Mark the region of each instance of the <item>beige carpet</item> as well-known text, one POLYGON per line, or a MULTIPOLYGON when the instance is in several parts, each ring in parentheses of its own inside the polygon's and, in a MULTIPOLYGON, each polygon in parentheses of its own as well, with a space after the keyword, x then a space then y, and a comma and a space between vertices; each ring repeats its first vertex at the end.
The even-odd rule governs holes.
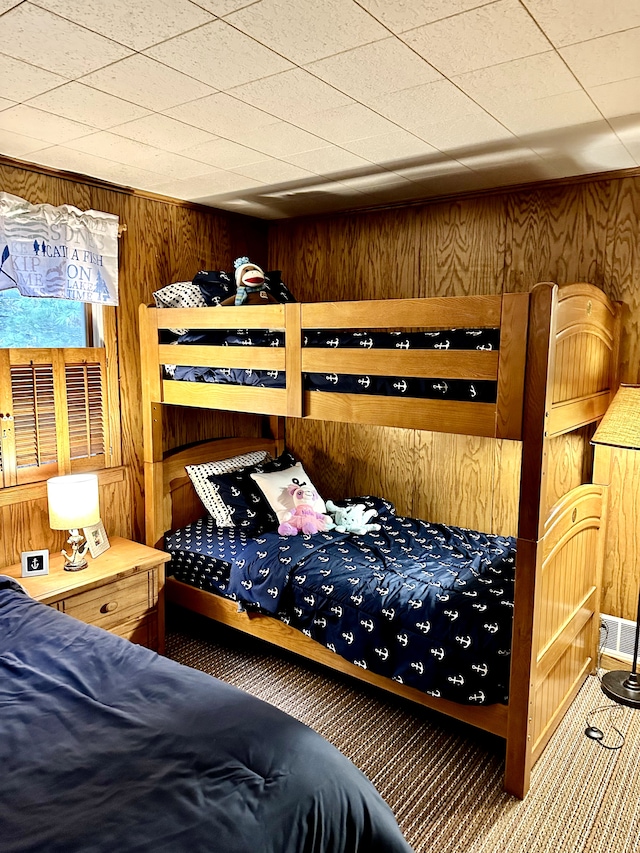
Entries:
POLYGON ((530 792, 523 803, 502 792, 503 754, 502 741, 310 664, 232 631, 189 615, 186 620, 173 617, 167 639, 167 656, 214 675, 276 705, 320 732, 363 770, 391 806, 406 837, 417 853, 556 853, 635 853, 640 850, 640 712, 619 706, 592 718, 605 733, 605 743, 616 743, 616 735, 609 727, 612 721, 627 737, 622 750, 610 751, 583 736, 587 718, 593 709, 607 704, 596 678, 589 678, 534 770, 530 792))

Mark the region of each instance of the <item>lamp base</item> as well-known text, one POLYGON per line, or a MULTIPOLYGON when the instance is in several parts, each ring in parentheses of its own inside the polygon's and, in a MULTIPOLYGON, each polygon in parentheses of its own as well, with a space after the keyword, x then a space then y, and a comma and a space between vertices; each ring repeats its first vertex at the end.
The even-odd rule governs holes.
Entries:
POLYGON ((601 681, 601 689, 606 696, 616 702, 635 708, 640 708, 640 683, 637 677, 633 673, 626 671, 609 671, 604 674, 601 681))

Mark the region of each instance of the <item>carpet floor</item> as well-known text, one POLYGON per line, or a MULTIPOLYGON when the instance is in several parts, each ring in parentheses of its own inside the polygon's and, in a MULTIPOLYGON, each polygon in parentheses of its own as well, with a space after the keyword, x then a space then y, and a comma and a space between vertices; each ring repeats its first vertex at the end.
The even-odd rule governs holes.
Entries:
POLYGON ((522 802, 503 792, 504 747, 501 740, 359 683, 196 616, 174 612, 168 623, 166 656, 238 686, 300 719, 333 743, 365 773, 391 807, 406 838, 417 853, 558 853, 637 853, 640 849, 640 713, 618 705, 609 707, 594 676, 588 679, 533 770, 530 793, 522 802), (607 749, 583 736, 587 718, 605 732, 604 744, 615 745, 621 741, 613 726, 620 730, 625 740, 621 749, 607 749))

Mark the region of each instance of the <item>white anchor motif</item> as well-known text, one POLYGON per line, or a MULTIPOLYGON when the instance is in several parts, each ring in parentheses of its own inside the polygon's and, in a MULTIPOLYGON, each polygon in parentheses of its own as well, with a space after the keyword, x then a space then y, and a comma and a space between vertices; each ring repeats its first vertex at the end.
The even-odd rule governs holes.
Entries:
POLYGON ((370 633, 374 630, 374 624, 372 620, 368 619, 366 620, 360 620, 360 624, 370 633))
POLYGON ((268 577, 270 573, 270 569, 265 567, 266 568, 261 568, 259 571, 259 575, 262 577, 268 577))
POLYGON ((312 638, 311 632, 309 629, 305 628, 304 628, 302 632, 305 635, 310 638, 312 638))
POLYGON ((463 648, 468 649, 472 643, 472 640, 470 636, 467 635, 463 637, 457 636, 455 637, 456 641, 460 643, 463 648))
POLYGON ((261 499, 260 498, 257 494, 251 494, 250 499, 253 503, 259 503, 261 499))
POLYGON ((464 335, 471 336, 479 336, 483 333, 482 332, 481 330, 466 330, 464 335))
POLYGON ((236 564, 239 568, 243 568, 245 566, 245 562, 246 562, 243 558, 242 560, 238 560, 237 559, 236 564))
POLYGON ((338 381, 338 377, 337 374, 333 373, 325 376, 325 379, 329 382, 335 385, 338 381))
POLYGON ((356 606, 360 606, 362 604, 363 600, 363 596, 359 594, 355 594, 357 595, 352 595, 350 598, 354 603, 356 606))
POLYGON ((420 622, 416 623, 416 627, 420 629, 420 631, 426 634, 427 633, 431 630, 431 625, 429 621, 425 621, 427 622, 420 622))
POLYGON ((473 664, 471 668, 480 675, 484 677, 488 674, 488 668, 486 664, 476 665, 478 664, 473 664))
POLYGON ((392 680, 396 681, 398 683, 403 684, 404 682, 401 676, 397 675, 392 676, 392 680))
POLYGON ((334 589, 334 585, 332 584, 330 585, 323 585, 321 586, 321 590, 327 595, 331 595, 334 589))
POLYGON ((456 675, 458 676, 448 676, 447 679, 452 684, 461 686, 464 685, 464 678, 460 675, 456 675))
POLYGON ((343 614, 343 608, 339 605, 335 605, 331 607, 331 612, 339 618, 341 618, 343 614))
POLYGON ((278 590, 275 586, 271 588, 267 589, 267 593, 273 598, 275 599, 278 595, 278 590))
POLYGON ((347 554, 349 553, 349 549, 347 548, 338 547, 338 549, 336 549, 340 552, 338 553, 347 554))
POLYGON ((407 633, 397 634, 396 638, 401 646, 405 647, 405 649, 408 645, 408 637, 407 633))
POLYGON ((373 340, 370 338, 367 339, 359 342, 360 346, 364 347, 369 349, 373 347, 373 340))
POLYGON ((326 627, 327 622, 325 618, 323 617, 319 617, 314 619, 314 624, 322 628, 326 627))
POLYGON ((402 380, 398 382, 393 384, 393 387, 400 391, 402 392, 400 393, 405 393, 407 389, 407 384, 405 380, 402 380))
POLYGON ((280 560, 281 563, 285 565, 287 565, 291 563, 292 562, 292 558, 290 557, 281 557, 280 560))
POLYGON ((267 557, 268 553, 267 551, 257 551, 257 556, 261 559, 263 559, 267 557))
POLYGON ((489 590, 489 593, 493 594, 498 597, 504 594, 504 590, 502 589, 493 589, 489 590))
POLYGON ((253 339, 249 338, 248 339, 241 341, 241 345, 246 346, 252 346, 253 344, 252 340, 253 339))
POLYGON ((327 648, 331 651, 335 653, 337 653, 336 650, 335 645, 332 643, 328 644, 327 643, 327 648))
POLYGON ((360 578, 348 578, 348 582, 353 585, 357 585, 360 581, 360 578))
POLYGON ((391 621, 394 619, 395 615, 395 611, 393 608, 385 609, 383 608, 381 611, 383 615, 391 621))
POLYGON ((427 694, 433 696, 431 697, 440 698, 441 694, 439 690, 428 690, 424 692, 428 693, 427 694))
POLYGON ((422 608, 423 604, 422 600, 416 599, 409 599, 408 604, 408 606, 414 609, 418 609, 422 608))
POLYGON ((332 569, 321 569, 320 571, 319 569, 319 574, 323 577, 327 577, 332 573, 332 569))
POLYGON ((421 661, 417 661, 419 662, 413 662, 411 663, 411 667, 417 671, 419 675, 423 675, 424 673, 424 667, 421 661))
POLYGON ((450 344, 449 340, 447 340, 440 343, 435 344, 433 348, 440 349, 444 349, 448 350, 450 346, 450 344))
POLYGON ((321 562, 329 562, 330 560, 330 558, 325 556, 320 556, 319 554, 318 559, 321 562))
MULTIPOLYGON (((270 342, 270 346, 273 347, 279 347, 280 345, 280 341, 277 339, 275 339, 270 342)), ((306 344, 307 339, 305 337, 305 346, 306 344)))
POLYGON ((484 345, 479 345, 476 350, 483 351, 491 351, 492 349, 492 343, 488 343, 484 345))
POLYGON ((305 596, 304 595, 303 600, 312 607, 315 603, 315 598, 312 594, 305 596))
POLYGON ((495 623, 485 623, 483 626, 488 632, 494 634, 498 632, 499 628, 499 626, 495 623))
POLYGON ((307 576, 305 575, 295 575, 294 577, 294 581, 299 584, 301 585, 305 583, 307 576))
POLYGON ((477 392, 474 385, 470 385, 470 394, 472 398, 475 398, 477 396, 477 392))
POLYGON ((503 606, 514 608, 514 602, 507 600, 503 600, 499 603, 503 606))
POLYGON ((240 496, 241 492, 240 490, 235 487, 232 487, 231 490, 232 496, 236 497, 240 496))
POLYGON ((485 694, 481 691, 477 691, 479 692, 474 694, 469 697, 470 701, 476 701, 482 704, 485 700, 485 694))
POLYGON ((272 378, 275 379, 278 377, 279 373, 277 370, 273 370, 275 371, 267 371, 267 375, 272 378))
POLYGON ((380 586, 377 586, 376 589, 380 596, 386 596, 389 592, 389 588, 380 586))
POLYGON ((374 650, 377 655, 384 661, 388 660, 389 654, 389 650, 386 648, 378 649, 380 648, 375 648, 374 650))
POLYGON ((430 653, 435 657, 441 661, 443 660, 445 656, 445 652, 443 648, 439 647, 440 648, 432 648, 430 649, 430 653))
POLYGON ((436 594, 436 599, 439 601, 444 602, 448 601, 450 597, 448 593, 443 593, 445 594, 436 594))
POLYGON ((358 660, 354 660, 354 664, 366 670, 368 668, 366 663, 363 659, 362 661, 358 660))
POLYGON ((409 349, 410 345, 409 339, 395 344, 396 348, 403 349, 409 349))
POLYGON ((361 384, 362 387, 366 389, 369 388, 370 384, 371 381, 369 376, 365 376, 358 379, 358 384, 361 384))
POLYGON ((462 595, 469 597, 477 597, 478 593, 474 590, 466 590, 468 591, 463 591, 462 595))
POLYGON ((487 607, 487 605, 482 603, 476 603, 478 604, 473 604, 472 607, 480 612, 482 612, 486 611, 487 607))
POLYGON ((354 636, 352 632, 343 632, 341 635, 346 642, 350 645, 352 644, 354 640, 354 636))
POLYGON ((459 612, 456 610, 444 610, 443 613, 450 618, 452 622, 456 621, 459 616, 459 612))
POLYGON ((327 340, 327 346, 335 348, 339 346, 339 340, 340 339, 337 338, 333 339, 327 340))

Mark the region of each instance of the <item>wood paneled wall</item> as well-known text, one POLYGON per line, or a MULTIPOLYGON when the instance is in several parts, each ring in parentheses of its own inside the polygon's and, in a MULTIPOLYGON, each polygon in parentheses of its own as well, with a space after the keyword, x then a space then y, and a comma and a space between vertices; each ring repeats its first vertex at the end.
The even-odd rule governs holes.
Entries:
MULTIPOLYGON (((640 352, 640 177, 616 177, 567 182, 365 213, 335 215, 271 223, 269 231, 270 266, 282 269, 284 279, 299 299, 307 301, 475 294, 527 291, 538 281, 591 281, 628 306, 623 319, 621 381, 637 383, 640 352)), ((400 510, 431 519, 506 533, 515 533, 520 458, 518 445, 511 442, 317 422, 289 422, 286 443, 308 463, 309 473, 324 492, 333 497, 369 492, 386 494, 400 510)), ((606 548, 603 612, 635 619, 640 572, 640 530, 637 494, 640 481, 640 454, 626 453, 617 458, 613 477, 606 548)), ((588 476, 587 435, 578 436, 565 452, 575 457, 570 465, 557 467, 554 486, 560 494, 573 484, 578 469, 588 476)))
MULTIPOLYGON (((19 167, 0 157, 0 190, 22 197, 33 203, 70 204, 82 209, 94 209, 116 214, 127 229, 119 242, 119 305, 116 311, 123 469, 118 476, 101 485, 101 514, 108 534, 144 540, 142 452, 142 425, 138 323, 138 305, 152 302, 152 291, 172 281, 191 280, 199 269, 231 269, 235 257, 245 253, 266 265, 267 255, 267 226, 258 220, 181 203, 153 199, 88 180, 81 180, 19 167)), ((49 529, 46 498, 41 496, 27 502, 13 503, 6 495, 0 497, 0 567, 19 560, 21 551, 40 548, 60 549, 66 537, 49 529)), ((197 411, 186 418, 181 410, 167 409, 166 449, 203 438, 234 434, 238 430, 247 435, 260 435, 261 423, 259 418, 197 411)))

